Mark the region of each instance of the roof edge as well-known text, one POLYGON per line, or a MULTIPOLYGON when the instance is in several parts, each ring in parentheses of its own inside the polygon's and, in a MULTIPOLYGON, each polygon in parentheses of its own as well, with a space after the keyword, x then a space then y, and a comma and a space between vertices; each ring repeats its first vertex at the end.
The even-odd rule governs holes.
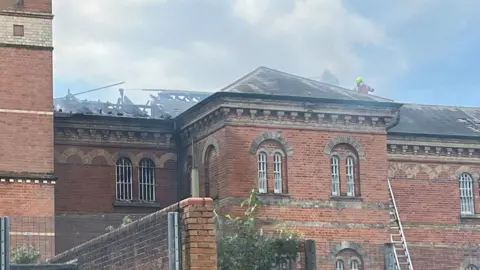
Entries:
POLYGON ((226 97, 235 97, 269 99, 278 100, 295 101, 312 102, 327 103, 340 104, 359 105, 363 105, 377 107, 395 108, 398 109, 403 106, 403 103, 391 102, 370 101, 360 100, 353 100, 331 99, 325 98, 303 97, 290 96, 280 95, 272 95, 253 93, 226 92, 225 92, 216 92, 211 95, 205 99, 199 102, 174 118, 174 119, 178 119, 217 98, 226 97))
POLYGON ((397 132, 391 132, 387 131, 387 136, 389 135, 402 136, 414 136, 432 138, 442 138, 459 139, 476 140, 480 139, 480 134, 479 136, 459 135, 436 134, 426 133, 417 133, 397 132))

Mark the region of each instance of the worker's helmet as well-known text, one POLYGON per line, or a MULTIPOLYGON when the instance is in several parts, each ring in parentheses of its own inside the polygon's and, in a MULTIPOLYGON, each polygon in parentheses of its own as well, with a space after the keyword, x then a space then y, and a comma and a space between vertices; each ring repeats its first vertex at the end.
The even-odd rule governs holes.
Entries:
POLYGON ((356 82, 356 83, 360 83, 363 82, 363 78, 361 77, 357 77, 356 82))

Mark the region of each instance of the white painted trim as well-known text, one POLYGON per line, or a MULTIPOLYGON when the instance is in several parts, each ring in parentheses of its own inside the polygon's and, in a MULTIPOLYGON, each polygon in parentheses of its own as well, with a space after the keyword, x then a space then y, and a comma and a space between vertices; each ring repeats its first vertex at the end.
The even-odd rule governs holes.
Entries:
POLYGON ((23 110, 5 109, 0 109, 0 113, 11 113, 28 114, 45 115, 54 115, 54 112, 48 111, 41 111, 27 110, 23 110))

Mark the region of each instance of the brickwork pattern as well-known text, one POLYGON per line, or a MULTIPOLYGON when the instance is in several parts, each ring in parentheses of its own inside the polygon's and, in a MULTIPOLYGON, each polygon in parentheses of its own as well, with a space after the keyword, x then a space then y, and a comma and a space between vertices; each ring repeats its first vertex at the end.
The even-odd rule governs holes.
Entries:
POLYGON ((56 157, 55 175, 60 179, 57 183, 55 192, 56 198, 55 202, 57 214, 80 213, 111 213, 115 212, 134 213, 150 213, 161 209, 177 201, 176 165, 172 155, 164 150, 149 151, 151 155, 146 155, 147 151, 143 149, 126 149, 118 147, 101 148, 97 147, 72 147, 68 145, 56 145, 55 147, 56 155, 62 155, 62 157, 56 157), (132 175, 134 201, 139 199, 139 184, 138 163, 142 157, 152 157, 155 164, 156 194, 156 204, 140 204, 130 207, 127 202, 121 206, 114 206, 116 182, 115 175, 115 164, 116 158, 121 156, 131 158, 133 168, 132 175), (157 159, 153 157, 162 157, 157 159))
POLYGON ((0 43, 8 44, 21 45, 45 47, 53 47, 52 28, 52 20, 50 19, 37 18, 18 16, 12 16, 0 15, 0 43), (13 31, 14 25, 18 25, 23 26, 24 32, 24 36, 15 36, 13 31))
POLYGON ((156 212, 118 229, 94 239, 58 255, 49 261, 55 263, 63 263, 74 259, 78 259, 77 263, 80 269, 120 269, 124 270, 135 269, 141 270, 156 269, 168 269, 168 241, 167 237, 168 229, 168 212, 180 211, 181 223, 180 222, 182 241, 182 258, 184 269, 212 270, 217 268, 215 236, 213 218, 212 199, 190 198, 156 212))

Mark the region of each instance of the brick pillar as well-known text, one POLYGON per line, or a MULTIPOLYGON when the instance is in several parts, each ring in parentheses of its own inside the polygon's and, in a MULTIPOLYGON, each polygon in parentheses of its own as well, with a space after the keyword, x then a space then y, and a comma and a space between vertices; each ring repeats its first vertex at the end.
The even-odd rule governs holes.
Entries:
POLYGON ((188 270, 192 269, 199 270, 213 270, 217 269, 217 250, 214 220, 213 217, 213 200, 210 198, 188 198, 180 203, 182 214, 181 228, 182 232, 182 261, 184 270, 188 270))

